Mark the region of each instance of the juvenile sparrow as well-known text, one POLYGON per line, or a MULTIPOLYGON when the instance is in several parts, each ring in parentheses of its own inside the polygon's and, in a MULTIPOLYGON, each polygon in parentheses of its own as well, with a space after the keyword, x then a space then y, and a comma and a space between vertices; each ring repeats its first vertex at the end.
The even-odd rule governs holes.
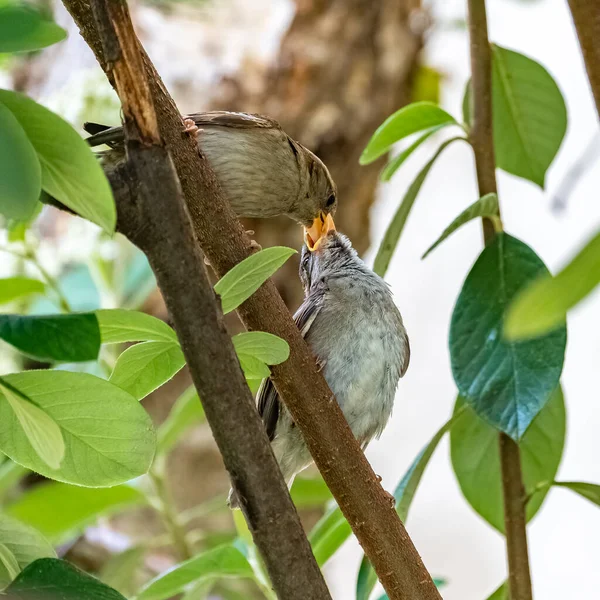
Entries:
MULTIPOLYGON (((191 114, 185 118, 182 130, 196 136, 200 150, 207 158, 236 214, 241 217, 266 218, 285 215, 308 227, 320 215, 334 214, 337 207, 337 189, 324 163, 309 150, 289 137, 274 120, 262 116, 222 111, 191 114)), ((105 169, 124 159, 123 143, 124 138, 123 127, 110 127, 93 123, 84 123, 84 129, 92 135, 86 141, 93 147, 106 144, 112 148, 103 155, 105 169)))
MULTIPOLYGON (((406 373, 410 356, 409 342, 400 313, 385 282, 362 262, 347 237, 335 231, 333 218, 329 215, 323 220, 318 219, 310 228, 305 229, 305 243, 301 256, 300 275, 305 293, 305 300, 294 316, 295 322, 309 345, 356 438, 364 449, 371 440, 381 434, 391 414, 398 381, 406 373)), ((257 405, 285 480, 291 485, 296 474, 312 463, 312 458, 299 431, 279 397, 271 380, 266 378, 258 392, 257 405)), ((233 509, 239 506, 236 494, 231 490, 228 502, 233 509)))

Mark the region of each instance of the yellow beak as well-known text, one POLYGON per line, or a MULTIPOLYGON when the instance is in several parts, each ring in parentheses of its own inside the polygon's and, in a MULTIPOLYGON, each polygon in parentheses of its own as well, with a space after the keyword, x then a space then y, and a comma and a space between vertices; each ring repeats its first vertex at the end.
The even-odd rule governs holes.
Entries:
POLYGON ((325 216, 321 213, 313 222, 310 228, 304 228, 304 238, 308 249, 313 252, 317 249, 322 239, 329 231, 336 230, 334 222, 330 213, 325 216))

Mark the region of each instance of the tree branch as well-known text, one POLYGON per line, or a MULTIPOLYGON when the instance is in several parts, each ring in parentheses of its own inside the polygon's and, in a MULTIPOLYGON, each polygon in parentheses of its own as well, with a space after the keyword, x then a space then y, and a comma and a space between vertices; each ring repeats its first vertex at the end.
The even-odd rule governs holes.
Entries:
MULTIPOLYGON (((248 329, 267 331, 285 339, 290 345, 290 359, 272 368, 272 377, 280 396, 300 428, 316 464, 368 557, 391 600, 430 600, 441 598, 413 544, 353 435, 337 403, 332 401, 332 394, 273 283, 267 281, 237 312, 248 329)), ((184 133, 180 115, 151 63, 142 50, 142 58, 155 108, 161 136, 172 157, 198 241, 218 275, 222 275, 250 254, 250 242, 228 203, 223 201, 213 174, 204 160, 199 160, 197 144, 184 133)), ((190 282, 204 281, 205 273, 195 264, 180 265, 186 282, 176 295, 177 284, 170 279, 168 255, 181 245, 181 233, 164 217, 174 209, 166 207, 164 193, 160 199, 139 171, 139 188, 153 195, 155 204, 150 214, 137 221, 134 241, 145 251, 155 254, 153 266, 161 276, 159 282, 164 293, 169 283, 173 298, 166 292, 166 299, 182 341, 186 357, 206 353, 206 347, 200 344, 203 335, 200 327, 186 340, 186 329, 193 330, 203 309, 197 302, 189 305, 183 300, 190 282), (155 236, 163 247, 157 252, 155 236)), ((90 25, 89 5, 83 0, 63 0, 102 66, 108 70, 95 27, 90 25)), ((214 385, 225 386, 233 376, 227 374, 229 368, 239 373, 239 366, 233 367, 230 361, 215 370, 215 356, 209 356, 212 366, 205 371, 218 380, 214 385)), ((253 507, 248 513, 259 508, 247 481, 235 480, 237 490, 253 507)), ((220 447, 226 460, 235 447, 221 442, 220 447)), ((258 456, 253 456, 254 472, 264 469, 258 456)), ((245 423, 240 413, 220 416, 245 423)), ((206 394, 199 390, 204 402, 206 394)), ((297 567, 289 567, 296 574, 297 567)))
POLYGON ((600 0, 568 0, 569 5, 581 47, 591 88, 594 95, 597 111, 600 118, 600 0))
MULTIPOLYGON (((120 222, 125 232, 147 254, 171 315, 196 387, 203 402, 206 416, 235 485, 245 491, 245 512, 256 543, 264 558, 275 589, 280 598, 327 600, 330 596, 276 462, 223 322, 223 317, 203 264, 174 166, 167 150, 162 144, 158 123, 126 3, 112 0, 92 0, 91 6, 97 22, 108 70, 123 105, 128 162, 140 184, 137 198, 139 214, 135 229, 127 230, 127 223, 120 222)), ((188 552, 185 543, 180 551, 188 552)))
MULTIPOLYGON (((472 79, 473 121, 469 137, 474 150, 479 191, 480 196, 490 193, 497 193, 493 136, 492 101, 492 56, 488 33, 485 0, 468 0, 470 45, 472 79)), ((525 496, 521 466, 520 449, 517 443, 504 433, 499 433, 499 447, 502 476, 505 526, 509 575, 510 600, 532 600, 532 591, 529 565, 525 511, 525 496)), ((495 231, 491 220, 485 218, 482 222, 484 242, 487 246, 495 238, 495 231)))

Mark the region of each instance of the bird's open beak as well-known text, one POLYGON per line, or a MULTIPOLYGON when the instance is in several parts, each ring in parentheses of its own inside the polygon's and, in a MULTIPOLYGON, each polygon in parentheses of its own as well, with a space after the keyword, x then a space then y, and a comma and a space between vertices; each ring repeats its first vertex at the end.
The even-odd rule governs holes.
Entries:
POLYGON ((312 252, 316 250, 320 242, 329 231, 336 230, 334 222, 330 213, 325 216, 322 212, 313 222, 310 228, 304 228, 304 238, 308 249, 312 252))

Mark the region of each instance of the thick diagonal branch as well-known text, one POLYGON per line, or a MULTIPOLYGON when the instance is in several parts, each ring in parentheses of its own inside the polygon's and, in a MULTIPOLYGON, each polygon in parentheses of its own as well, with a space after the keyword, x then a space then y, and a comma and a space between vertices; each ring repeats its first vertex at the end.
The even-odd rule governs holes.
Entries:
MULTIPOLYGON (((480 196, 497 192, 493 135, 492 100, 492 55, 488 35, 485 0, 468 0, 469 18, 470 52, 471 56, 473 121, 470 138, 474 151, 479 191, 480 196)), ((510 600, 531 600, 532 594, 526 529, 525 506, 525 496, 519 446, 507 434, 499 433, 499 447, 502 476, 505 526, 509 575, 510 600)), ((490 244, 496 234, 491 220, 485 218, 482 223, 485 244, 490 244)))
MULTIPOLYGON (((302 432, 314 460, 368 557, 391 600, 428 600, 441 598, 433 582, 376 476, 362 452, 315 362, 274 285, 268 281, 238 311, 247 329, 268 331, 286 339, 290 346, 290 358, 284 363, 273 368, 272 375, 279 394, 302 432)), ((222 275, 250 254, 250 243, 227 202, 223 201, 211 171, 199 157, 195 142, 188 136, 184 135, 180 116, 149 59, 141 52, 156 112, 161 137, 170 153, 180 181, 187 208, 193 223, 197 240, 218 275, 222 275)), ((63 0, 110 79, 114 81, 94 25, 90 21, 89 4, 82 0, 63 0)), ((140 220, 136 226, 136 243, 148 250, 155 243, 154 234, 166 238, 167 234, 159 231, 168 211, 163 204, 157 204, 150 224, 140 220)), ((181 243, 177 231, 169 231, 170 239, 163 239, 163 243, 175 246, 181 243)), ((187 282, 196 282, 193 268, 187 275, 187 282)), ((141 181, 134 184, 141 187, 147 182, 141 181)), ((179 329, 184 323, 175 321, 179 329)), ((202 309, 195 307, 195 316, 202 309)), ((234 414, 231 418, 242 418, 234 414)))

